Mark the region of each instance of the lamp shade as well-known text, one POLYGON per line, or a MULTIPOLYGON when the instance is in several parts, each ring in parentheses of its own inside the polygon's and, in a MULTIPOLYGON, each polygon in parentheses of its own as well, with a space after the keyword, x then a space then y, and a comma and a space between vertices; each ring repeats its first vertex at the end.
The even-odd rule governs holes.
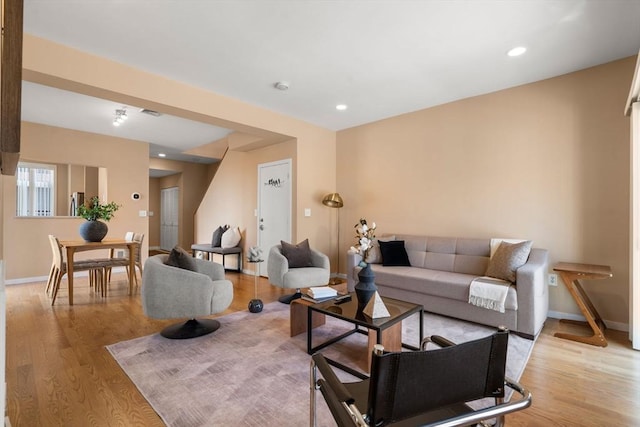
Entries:
POLYGON ((330 193, 324 197, 322 201, 323 205, 333 208, 339 208, 343 207, 343 201, 339 193, 330 193))

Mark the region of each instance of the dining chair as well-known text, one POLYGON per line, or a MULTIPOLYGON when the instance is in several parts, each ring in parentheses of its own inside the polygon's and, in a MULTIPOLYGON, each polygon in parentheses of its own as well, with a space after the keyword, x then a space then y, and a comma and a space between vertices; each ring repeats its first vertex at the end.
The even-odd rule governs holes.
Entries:
MULTIPOLYGON (((64 258, 62 247, 57 237, 49 234, 49 239, 52 251, 52 264, 46 289, 47 293, 51 292, 52 301, 50 305, 54 305, 62 278, 67 272, 67 263, 64 258)), ((102 290, 105 285, 105 263, 92 259, 87 260, 73 261, 73 265, 74 271, 88 271, 90 287, 94 287, 97 291, 99 286, 102 290)))
MULTIPOLYGON (((125 241, 136 241, 138 244, 135 256, 135 267, 139 270, 141 278, 143 269, 141 261, 141 249, 145 234, 143 233, 126 232, 125 235, 125 241)), ((128 276, 129 270, 129 253, 128 249, 124 249, 123 257, 116 257, 115 250, 111 248, 109 256, 113 263, 113 267, 118 266, 125 266, 128 276)), ((111 277, 111 267, 107 267, 107 283, 110 283, 111 277)), ((134 270, 134 278, 136 285, 138 285, 138 279, 134 270)))

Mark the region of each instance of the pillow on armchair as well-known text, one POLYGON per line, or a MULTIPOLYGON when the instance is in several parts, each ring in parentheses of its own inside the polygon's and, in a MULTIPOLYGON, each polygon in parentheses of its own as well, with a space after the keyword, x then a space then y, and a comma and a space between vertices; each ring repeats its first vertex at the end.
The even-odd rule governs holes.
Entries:
POLYGON ((290 268, 294 268, 309 267, 313 266, 312 262, 310 246, 307 238, 305 240, 295 245, 291 244, 287 242, 281 241, 282 254, 287 260, 290 268))
POLYGON ((188 270, 193 271, 197 271, 196 261, 182 248, 179 246, 175 246, 170 253, 168 258, 165 265, 167 265, 188 270))

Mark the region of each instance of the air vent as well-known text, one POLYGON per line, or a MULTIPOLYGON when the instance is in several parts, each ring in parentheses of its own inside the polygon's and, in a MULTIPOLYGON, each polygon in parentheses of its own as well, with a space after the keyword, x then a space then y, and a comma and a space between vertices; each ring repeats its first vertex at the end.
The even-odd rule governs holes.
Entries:
POLYGON ((141 113, 147 114, 152 116, 157 117, 161 116, 162 114, 156 111, 144 108, 140 110, 140 114, 141 113))

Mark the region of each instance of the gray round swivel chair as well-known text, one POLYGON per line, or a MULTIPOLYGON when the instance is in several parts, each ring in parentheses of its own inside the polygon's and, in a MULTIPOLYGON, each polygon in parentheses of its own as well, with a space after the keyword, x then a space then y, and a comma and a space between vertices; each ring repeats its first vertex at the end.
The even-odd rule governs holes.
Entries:
POLYGON ((282 245, 276 245, 269 250, 267 268, 269 281, 273 285, 285 288, 297 290, 294 294, 286 295, 279 298, 280 302, 288 304, 293 300, 302 297, 301 288, 320 286, 327 286, 330 278, 330 265, 329 258, 324 254, 311 248, 311 266, 305 267, 290 268, 288 260, 282 253, 282 245))
POLYGON ((188 318, 187 322, 168 326, 160 332, 163 337, 174 339, 182 339, 198 337, 215 331, 220 327, 220 323, 214 319, 195 319, 200 316, 206 316, 222 312, 230 306, 233 298, 233 286, 231 282, 225 279, 224 267, 217 263, 189 257, 196 271, 193 271, 164 264, 170 255, 163 254, 150 257, 146 260, 143 271, 142 280, 141 296, 143 311, 149 317, 159 319, 188 318))

